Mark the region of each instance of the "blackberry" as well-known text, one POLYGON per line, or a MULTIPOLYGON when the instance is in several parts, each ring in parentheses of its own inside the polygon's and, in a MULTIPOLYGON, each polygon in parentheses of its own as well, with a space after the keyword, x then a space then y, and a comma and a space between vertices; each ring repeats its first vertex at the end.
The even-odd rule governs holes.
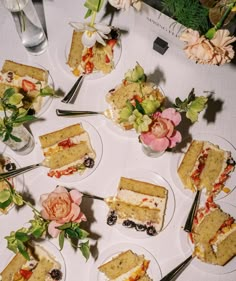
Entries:
POLYGON ((29 108, 28 111, 28 115, 35 115, 36 113, 35 109, 31 108, 29 108))
POLYGON ((53 269, 50 273, 50 274, 52 278, 52 279, 57 280, 61 280, 62 278, 62 272, 58 269, 53 269))
POLYGON ((147 228, 147 234, 151 236, 153 236, 157 235, 157 233, 156 229, 152 226, 151 226, 147 228))
POLYGON ((114 225, 116 223, 117 219, 117 217, 114 213, 114 212, 110 214, 107 219, 107 224, 110 225, 114 225))
POLYGON ((133 221, 129 220, 124 220, 122 224, 124 226, 128 228, 132 228, 136 226, 136 225, 133 221))
POLYGON ((5 169, 8 171, 11 171, 16 170, 16 166, 15 163, 8 163, 5 165, 5 169))
POLYGON ((85 167, 89 168, 93 168, 94 164, 95 164, 94 159, 93 159, 89 157, 85 159, 83 165, 84 163, 85 167))
POLYGON ((145 231, 147 229, 146 225, 138 224, 136 224, 135 229, 138 231, 145 231))

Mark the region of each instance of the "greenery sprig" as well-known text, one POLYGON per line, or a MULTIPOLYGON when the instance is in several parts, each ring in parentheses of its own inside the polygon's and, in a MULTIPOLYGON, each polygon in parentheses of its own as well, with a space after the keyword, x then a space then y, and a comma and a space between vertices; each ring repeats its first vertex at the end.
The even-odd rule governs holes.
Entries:
POLYGON ((13 141, 19 142, 22 140, 12 134, 13 128, 22 124, 26 122, 38 120, 35 116, 31 115, 28 114, 28 110, 26 110, 20 106, 24 97, 24 95, 17 93, 15 89, 13 88, 8 88, 4 93, 2 97, 0 97, 0 107, 3 112, 3 117, 0 118, 0 136, 4 142, 10 139, 15 140, 13 141))
MULTIPOLYGON (((0 208, 4 209, 8 208, 12 204, 16 204, 14 205, 21 206, 26 205, 32 209, 34 216, 29 222, 29 227, 23 227, 15 231, 11 231, 10 235, 5 237, 7 241, 7 248, 15 253, 20 252, 28 261, 30 258, 27 250, 29 241, 35 240, 46 237, 48 226, 51 220, 47 220, 42 217, 40 212, 29 202, 24 199, 14 188, 9 181, 5 180, 8 183, 9 189, 5 189, 0 192, 0 208)), ((81 228, 79 223, 74 222, 70 222, 62 225, 57 228, 61 230, 59 237, 59 242, 60 250, 62 250, 64 245, 64 240, 69 239, 73 247, 79 249, 87 261, 91 253, 90 252, 89 242, 87 238, 89 233, 81 228)))

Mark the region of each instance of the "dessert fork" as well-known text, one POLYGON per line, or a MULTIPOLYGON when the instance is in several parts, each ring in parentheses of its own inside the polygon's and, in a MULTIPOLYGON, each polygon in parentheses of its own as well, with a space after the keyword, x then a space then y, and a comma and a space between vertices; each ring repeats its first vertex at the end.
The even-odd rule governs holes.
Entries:
POLYGON ((192 227, 193 221, 197 208, 199 204, 200 194, 201 196, 201 190, 198 189, 197 191, 193 202, 189 213, 184 227, 184 231, 189 232, 193 231, 192 230, 192 227))
POLYGON ((73 98, 81 84, 82 83, 85 76, 85 74, 81 74, 71 89, 61 101, 61 102, 66 103, 72 103, 73 98))
POLYGON ((111 109, 107 109, 104 111, 96 112, 98 111, 82 111, 70 110, 66 110, 56 109, 56 114, 59 116, 78 116, 95 115, 102 115, 110 119, 113 119, 113 115, 114 115, 112 110, 111 109))
POLYGON ((32 170, 41 166, 45 166, 43 162, 41 163, 33 164, 28 166, 16 169, 8 172, 0 173, 0 180, 4 179, 11 178, 15 177, 28 171, 32 170))

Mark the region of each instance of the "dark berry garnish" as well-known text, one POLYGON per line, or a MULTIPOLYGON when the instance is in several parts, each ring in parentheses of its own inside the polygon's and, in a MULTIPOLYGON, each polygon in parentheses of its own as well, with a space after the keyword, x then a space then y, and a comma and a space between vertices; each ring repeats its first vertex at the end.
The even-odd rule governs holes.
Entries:
POLYGON ((61 280, 62 278, 62 272, 58 269, 53 269, 50 273, 50 274, 52 278, 52 279, 57 280, 61 280))
POLYGON ((117 217, 114 213, 113 211, 108 217, 107 220, 107 224, 110 225, 114 225, 116 223, 117 219, 117 217))
POLYGON ((135 227, 136 224, 132 221, 130 220, 124 220, 122 224, 124 226, 128 228, 131 228, 135 227))
POLYGON ((112 28, 111 32, 110 33, 111 38, 114 39, 118 39, 120 35, 120 33, 118 29, 116 28, 112 28))
POLYGON ((228 159, 227 162, 228 165, 233 165, 234 167, 236 163, 232 157, 228 159))
POLYGON ((89 157, 85 159, 84 162, 85 167, 89 168, 93 168, 94 164, 95 164, 94 159, 93 159, 89 157))
POLYGON ((5 165, 5 169, 8 171, 12 171, 16 169, 16 167, 15 163, 8 163, 5 165))
POLYGON ((151 236, 153 236, 157 235, 157 232, 155 228, 153 227, 155 226, 151 226, 147 228, 147 234, 151 236))
POLYGON ((136 224, 135 229, 138 231, 145 231, 147 229, 146 225, 138 224, 136 224))

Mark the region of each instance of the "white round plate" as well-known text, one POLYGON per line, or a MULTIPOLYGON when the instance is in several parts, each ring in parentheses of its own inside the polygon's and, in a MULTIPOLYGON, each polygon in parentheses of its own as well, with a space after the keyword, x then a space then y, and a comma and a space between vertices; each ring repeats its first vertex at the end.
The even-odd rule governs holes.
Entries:
MULTIPOLYGON (((118 41, 116 45, 114 47, 113 52, 114 70, 117 65, 119 61, 121 56, 122 50, 121 40, 119 38, 118 41)), ((65 58, 64 69, 73 76, 76 77, 72 72, 71 68, 69 66, 66 62, 68 61, 69 51, 70 53, 71 39, 70 41, 66 43, 65 50, 65 58)), ((85 76, 86 79, 89 80, 93 80, 101 78, 111 73, 108 73, 106 74, 100 71, 95 71, 97 72, 92 72, 92 73, 85 76)))
MULTIPOLYGON (((203 262, 195 257, 192 261, 190 265, 195 267, 201 271, 220 275, 230 273, 236 270, 236 257, 235 257, 228 262, 225 266, 214 265, 206 263, 203 262)), ((189 238, 189 236, 184 230, 183 232, 183 228, 185 221, 183 221, 180 228, 180 235, 179 233, 180 240, 180 244, 183 251, 186 255, 186 257, 190 255, 193 252, 194 246, 189 238)), ((236 207, 228 203, 224 202, 220 202, 219 205, 223 211, 229 214, 233 217, 236 218, 236 207)))
MULTIPOLYGON (((184 156, 184 152, 186 152, 188 148, 187 146, 182 153, 176 152, 172 153, 172 155, 170 159, 170 169, 173 182, 174 182, 179 190, 186 196, 193 199, 195 195, 195 193, 194 193, 188 189, 184 188, 184 187, 178 175, 177 170, 184 156)), ((220 148, 231 152, 231 154, 234 160, 236 160, 236 151, 233 145, 227 140, 219 136, 208 134, 198 134, 192 136, 193 141, 194 140, 199 140, 208 141, 214 144, 219 145, 220 148)), ((234 189, 236 185, 236 171, 234 171, 230 174, 230 178, 227 180, 226 185, 230 190, 230 192, 226 194, 223 190, 216 196, 216 200, 218 200, 223 198, 230 194, 234 189)), ((203 190, 202 195, 205 195, 205 192, 203 190)), ((188 145, 189 146, 190 142, 188 145)))
POLYGON ((96 261, 93 265, 91 271, 90 277, 90 281, 102 281, 106 280, 105 275, 101 272, 98 269, 99 266, 110 260, 114 257, 118 255, 122 252, 129 250, 131 250, 136 254, 140 255, 144 255, 146 259, 150 261, 149 267, 147 271, 148 274, 153 281, 158 281, 160 280, 162 276, 160 267, 158 263, 154 257, 150 252, 143 248, 137 245, 133 244, 124 243, 122 244, 118 244, 114 245, 110 248, 109 248, 99 255, 98 259, 96 261))
MULTIPOLYGON (((13 186, 17 192, 22 193, 23 193, 24 187, 24 178, 23 174, 21 174, 16 177, 9 179, 10 182, 13 186)), ((15 164, 17 169, 20 168, 20 167, 16 160, 11 157, 13 156, 10 156, 4 153, 0 155, 2 157, 11 159, 10 160, 10 162, 15 164)), ((8 207, 6 211, 9 212, 9 210, 13 208, 15 206, 14 203, 8 207)), ((0 210, 0 215, 4 215, 3 214, 0 210)))
MULTIPOLYGON (((66 279, 66 270, 64 258, 59 250, 54 244, 47 240, 43 240, 39 242, 34 242, 34 244, 42 246, 61 266, 62 278, 60 281, 65 281, 66 279)), ((1 241, 0 246, 1 255, 0 264, 0 272, 2 272, 2 271, 12 259, 13 258, 15 254, 7 248, 7 242, 5 239, 1 241)))
MULTIPOLYGON (((97 168, 98 167, 101 160, 103 151, 103 147, 102 140, 97 130, 88 122, 84 120, 82 121, 78 118, 77 117, 73 118, 64 118, 62 116, 58 122, 56 122, 53 120, 47 121, 46 124, 46 129, 44 132, 37 135, 35 133, 35 140, 36 138, 38 144, 35 148, 37 156, 38 156, 37 163, 39 163, 43 161, 43 154, 38 137, 45 134, 59 130, 71 125, 75 124, 80 123, 87 132, 90 138, 91 145, 94 150, 96 154, 95 163, 93 168, 87 168, 82 174, 78 173, 77 173, 70 175, 64 175, 59 178, 52 177, 55 181, 65 183, 71 183, 80 181, 84 179, 93 173, 97 168)), ((46 168, 46 174, 49 170, 50 169, 46 168)))
MULTIPOLYGON (((128 170, 120 176, 125 177, 133 179, 158 185, 165 187, 168 191, 168 196, 167 200, 163 226, 161 230, 162 231, 167 228, 173 217, 175 209, 175 199, 173 191, 170 185, 163 177, 156 173, 148 170, 140 169, 137 169, 133 170, 128 170)), ((110 226, 115 228, 123 234, 129 237, 139 239, 151 238, 152 236, 148 235, 145 231, 137 231, 133 228, 128 228, 121 225, 123 224, 116 223, 116 224, 112 226, 110 226)), ((119 184, 120 178, 119 178, 111 185, 109 185, 110 192, 113 192, 113 196, 115 196, 117 192, 117 188, 119 184), (111 186, 113 187, 111 190, 111 186)))

